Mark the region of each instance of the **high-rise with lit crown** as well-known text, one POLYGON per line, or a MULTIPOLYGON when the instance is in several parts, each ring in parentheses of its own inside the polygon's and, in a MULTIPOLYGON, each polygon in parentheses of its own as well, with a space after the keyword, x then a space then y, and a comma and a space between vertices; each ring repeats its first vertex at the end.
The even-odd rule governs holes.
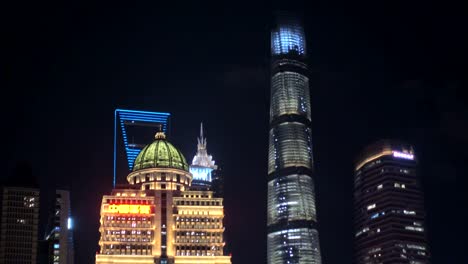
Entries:
POLYGON ((100 250, 96 257, 96 264, 197 264, 231 264, 231 257, 223 254, 224 243, 223 236, 224 229, 223 220, 224 216, 223 199, 213 197, 212 191, 194 191, 189 189, 193 178, 185 158, 179 150, 167 140, 165 134, 161 131, 156 133, 155 140, 150 144, 145 146, 135 159, 133 170, 127 176, 128 185, 116 186, 110 195, 105 195, 102 200, 101 209, 100 230, 101 236, 99 242, 100 250))
POLYGON ((428 246, 426 238, 425 219, 423 195, 417 171, 417 158, 411 145, 393 140, 381 140, 367 147, 358 159, 355 169, 354 182, 354 218, 355 234, 354 243, 356 264, 393 263, 418 264, 430 264, 428 246))
POLYGON ((269 147, 268 174, 268 212, 267 219, 268 225, 267 246, 268 264, 321 263, 321 258, 316 214, 314 180, 315 175, 312 155, 311 118, 308 69, 306 62, 306 45, 304 30, 298 19, 286 14, 280 14, 277 18, 277 23, 271 34, 271 50, 272 54, 269 147))
POLYGON ((210 190, 212 182, 212 173, 218 168, 214 161, 212 156, 208 154, 207 147, 207 140, 203 133, 203 123, 201 123, 200 128, 200 137, 196 140, 198 141, 197 148, 197 152, 193 159, 192 163, 189 168, 189 169, 193 176, 192 185, 192 189, 205 190, 210 190))

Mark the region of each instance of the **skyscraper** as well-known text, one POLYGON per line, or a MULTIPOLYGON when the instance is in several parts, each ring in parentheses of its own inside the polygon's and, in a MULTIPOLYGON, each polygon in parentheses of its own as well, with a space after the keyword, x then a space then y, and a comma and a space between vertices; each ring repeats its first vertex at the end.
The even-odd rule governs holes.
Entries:
POLYGON ((124 150, 126 173, 130 172, 133 168, 134 161, 141 150, 152 138, 155 130, 161 126, 164 132, 168 133, 170 129, 170 113, 158 112, 140 111, 136 110, 116 109, 114 112, 114 180, 113 185, 115 186, 119 178, 117 174, 121 166, 119 166, 120 157, 122 153, 119 152, 120 146, 123 145, 124 150), (120 143, 119 139, 123 140, 120 143))
POLYGON ((277 18, 277 23, 271 34, 271 50, 272 54, 269 147, 268 174, 268 235, 267 239, 268 251, 268 263, 272 264, 301 263, 321 263, 315 201, 314 179, 315 175, 312 156, 311 119, 308 68, 306 62, 306 45, 304 29, 296 18, 286 14, 280 14, 277 18))
POLYGON ((105 195, 102 200, 101 209, 100 230, 101 236, 99 242, 100 250, 96 257, 96 264, 133 264, 137 263, 144 264, 231 264, 231 257, 223 254, 224 243, 223 236, 224 229, 223 222, 224 216, 223 199, 213 197, 212 191, 193 191, 189 189, 193 178, 185 158, 180 151, 167 141, 164 132, 156 133, 155 140, 150 144, 145 146, 135 160, 133 170, 127 177, 128 185, 116 186, 110 195, 105 195))
POLYGON ((13 174, 0 184, 0 264, 8 264, 12 263, 23 264, 36 264, 38 259, 38 251, 40 200, 40 191, 35 178, 33 175, 31 164, 22 162, 16 167, 14 175, 13 174))
POLYGON ((49 211, 49 216, 47 232, 45 239, 47 246, 47 264, 74 264, 74 252, 73 229, 73 220, 71 216, 71 207, 69 190, 56 190, 54 200, 49 211))
POLYGON ((21 264, 36 264, 37 260, 38 250, 39 206, 39 196, 40 192, 38 188, 10 186, 1 187, 1 207, 0 238, 0 264, 16 263, 21 264))
POLYGON ((207 148, 207 140, 203 134, 203 123, 201 123, 200 128, 200 136, 198 139, 197 152, 193 159, 189 169, 193 176, 192 184, 191 189, 193 190, 196 188, 203 190, 203 189, 207 190, 211 189, 212 177, 212 172, 217 169, 217 166, 211 155, 208 155, 207 148))
POLYGON ((355 264, 370 263, 394 263, 425 264, 429 263, 429 254, 424 221, 425 217, 423 195, 417 172, 417 159, 412 146, 398 141, 382 140, 367 147, 359 158, 355 168, 354 189, 355 264))

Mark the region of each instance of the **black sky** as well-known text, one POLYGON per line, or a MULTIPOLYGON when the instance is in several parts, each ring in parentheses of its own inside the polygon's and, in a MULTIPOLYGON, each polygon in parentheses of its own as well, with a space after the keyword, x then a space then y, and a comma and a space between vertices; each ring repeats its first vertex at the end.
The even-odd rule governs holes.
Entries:
MULTIPOLYGON (((225 209, 227 242, 235 263, 264 263, 266 258, 266 181, 269 99, 269 27, 275 5, 268 1, 201 1, 159 1, 128 3, 117 1, 15 1, 3 5, 2 107, 4 147, 2 162, 3 177, 12 173, 12 168, 20 161, 28 160, 45 191, 58 184, 71 187, 73 213, 76 219, 76 242, 77 264, 92 263, 98 247, 99 208, 102 195, 110 192, 112 183, 113 133, 113 110, 117 108, 172 112, 172 141, 190 160, 195 151, 199 122, 204 121, 209 151, 225 169, 226 185, 225 209)), ((414 144, 421 163, 421 175, 426 197, 428 231, 434 263, 463 263, 461 232, 465 232, 466 197, 462 196, 460 178, 467 175, 468 145, 468 111, 465 97, 467 17, 461 4, 453 2, 407 1, 294 1, 296 8, 304 15, 311 72, 311 85, 314 155, 318 175, 317 188, 319 227, 324 264, 352 263, 352 171, 354 158, 364 146, 380 138, 398 138, 414 144)))

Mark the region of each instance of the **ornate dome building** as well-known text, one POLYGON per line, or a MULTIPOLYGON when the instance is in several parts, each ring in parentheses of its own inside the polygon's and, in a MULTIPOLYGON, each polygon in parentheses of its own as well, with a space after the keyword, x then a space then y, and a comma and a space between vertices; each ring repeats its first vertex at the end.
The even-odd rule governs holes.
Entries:
POLYGON ((167 140, 163 132, 157 132, 153 142, 142 149, 135 161, 132 172, 127 176, 128 185, 116 186, 112 193, 103 197, 101 208, 99 251, 96 257, 96 264, 137 264, 190 264, 194 263, 205 264, 231 264, 231 256, 223 256, 223 248, 225 244, 223 237, 224 228, 223 223, 224 212, 221 198, 214 198, 212 191, 190 191, 193 176, 189 171, 189 167, 183 154, 167 140))

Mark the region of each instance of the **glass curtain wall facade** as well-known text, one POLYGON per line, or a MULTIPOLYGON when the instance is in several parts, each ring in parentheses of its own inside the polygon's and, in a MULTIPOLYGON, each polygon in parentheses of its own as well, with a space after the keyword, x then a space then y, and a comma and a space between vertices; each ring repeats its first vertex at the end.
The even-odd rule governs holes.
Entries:
POLYGON ((277 20, 277 24, 271 35, 272 62, 269 146, 268 177, 268 213, 267 217, 268 229, 268 264, 321 263, 315 203, 314 176, 312 153, 310 100, 308 70, 306 63, 306 51, 304 30, 298 20, 289 16, 280 15, 277 20))
POLYGON ((430 264, 430 254, 426 235, 424 201, 422 189, 418 175, 417 158, 411 145, 393 140, 382 140, 367 147, 359 158, 355 169, 354 182, 354 219, 355 233, 354 242, 355 264, 386 263, 423 264, 430 264))

